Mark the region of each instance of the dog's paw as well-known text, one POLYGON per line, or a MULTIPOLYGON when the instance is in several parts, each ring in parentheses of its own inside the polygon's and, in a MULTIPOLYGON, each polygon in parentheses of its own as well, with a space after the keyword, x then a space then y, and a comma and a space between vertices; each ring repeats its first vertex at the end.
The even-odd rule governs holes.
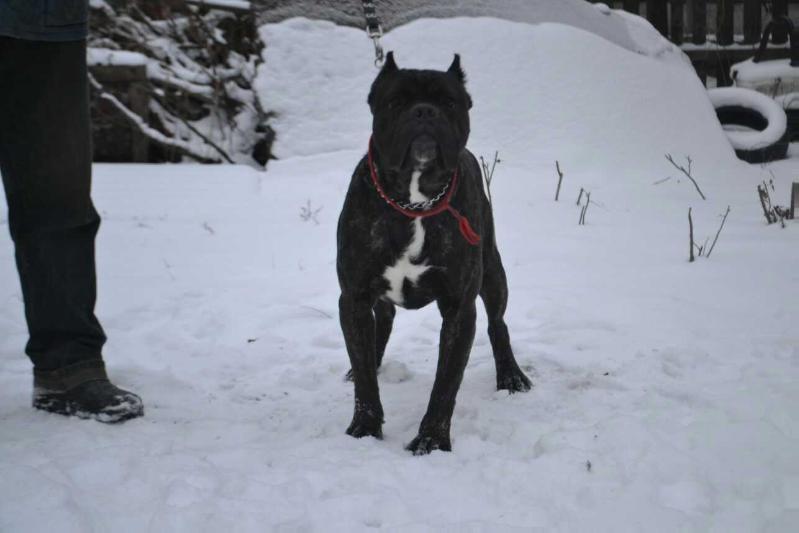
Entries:
POLYGON ((347 434, 355 438, 360 438, 368 436, 374 437, 380 440, 383 438, 382 427, 382 419, 363 413, 356 413, 350 425, 346 431, 347 434))
POLYGON ((429 454, 435 450, 448 451, 452 450, 451 444, 449 436, 434 436, 422 435, 420 434, 409 443, 405 448, 416 456, 429 454))
POLYGON ((514 365, 512 368, 497 374, 497 390, 508 390, 511 394, 517 392, 528 392, 532 387, 532 383, 531 381, 518 366, 514 365))

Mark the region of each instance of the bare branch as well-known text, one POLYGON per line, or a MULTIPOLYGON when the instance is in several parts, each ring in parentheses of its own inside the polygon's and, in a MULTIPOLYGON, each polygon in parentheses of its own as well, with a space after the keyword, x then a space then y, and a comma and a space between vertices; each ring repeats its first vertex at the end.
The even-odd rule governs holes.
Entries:
POLYGON ((491 192, 491 186, 497 164, 502 163, 496 150, 494 157, 493 162, 490 166, 482 156, 480 156, 481 167, 484 181, 485 181, 487 194, 490 206, 493 206, 491 192))
POLYGON ((174 148, 184 155, 187 155, 201 162, 208 163, 219 162, 219 160, 197 152, 190 144, 178 139, 169 137, 145 123, 144 119, 129 109, 113 95, 106 90, 94 77, 90 72, 88 76, 89 81, 93 88, 99 93, 100 97, 110 102, 117 110, 143 134, 157 143, 174 148))
POLYGON ((695 262, 694 249, 695 245, 694 240, 694 236, 692 214, 692 208, 689 207, 688 215, 689 225, 689 238, 690 242, 689 247, 690 252, 689 253, 689 262, 695 262))
POLYGON ((730 206, 728 206, 726 211, 722 219, 721 224, 712 243, 710 248, 705 256, 709 258, 718 240, 720 234, 723 228, 727 218, 730 212, 730 206))
POLYGON ((591 201, 591 193, 586 190, 586 203, 582 208, 580 217, 578 225, 585 225, 586 218, 586 214, 589 206, 592 202, 591 201))
POLYGON ((683 166, 677 164, 674 160, 671 154, 666 154, 665 157, 673 166, 679 170, 691 180, 700 196, 703 200, 707 200, 704 194, 700 188, 697 182, 692 175, 692 160, 690 156, 686 156, 688 167, 687 171, 683 166))
POLYGON ((560 193, 562 181, 564 176, 560 168, 559 163, 556 159, 556 169, 559 177, 558 182, 555 198, 556 203, 557 202, 559 198, 559 193, 560 193))

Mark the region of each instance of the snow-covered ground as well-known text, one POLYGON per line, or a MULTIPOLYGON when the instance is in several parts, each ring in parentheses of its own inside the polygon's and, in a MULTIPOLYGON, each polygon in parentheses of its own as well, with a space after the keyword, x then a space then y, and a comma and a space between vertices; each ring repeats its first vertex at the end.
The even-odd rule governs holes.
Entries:
POLYGON ((460 51, 474 101, 471 148, 477 154, 502 156, 492 189, 499 243, 509 277, 510 299, 507 319, 517 357, 536 384, 529 394, 497 393, 483 314, 453 421, 453 452, 413 458, 402 446, 414 436, 432 386, 440 321, 435 307, 399 313, 380 379, 386 417, 385 440, 355 440, 343 434, 352 412, 352 386, 341 378, 349 366, 336 317, 335 224, 352 169, 364 151, 370 127, 365 99, 372 76, 371 45, 359 30, 297 19, 264 28, 267 60, 258 86, 278 113, 278 160, 264 174, 245 167, 97 165, 94 198, 105 220, 98 239, 100 316, 110 336, 106 357, 114 380, 143 394, 148 416, 116 428, 47 415, 29 409, 30 365, 21 352, 26 336, 11 244, 0 235, 0 531, 10 531, 480 531, 794 531, 799 516, 799 225, 765 226, 754 187, 774 174, 774 199, 785 204, 799 161, 789 160, 761 168, 737 161, 700 83, 681 59, 638 55, 582 30, 552 23, 534 26, 490 19, 419 20, 390 32, 385 41, 402 66, 443 68, 460 51), (692 206, 697 241, 712 237, 728 204, 732 210, 712 256, 688 263, 688 208, 692 206), (664 159, 667 152, 682 164, 687 154, 707 201, 664 159), (580 187, 593 193, 586 226, 578 226, 580 187), (560 202, 554 202, 557 159, 565 173, 560 202), (302 207, 316 214, 303 221, 302 207))

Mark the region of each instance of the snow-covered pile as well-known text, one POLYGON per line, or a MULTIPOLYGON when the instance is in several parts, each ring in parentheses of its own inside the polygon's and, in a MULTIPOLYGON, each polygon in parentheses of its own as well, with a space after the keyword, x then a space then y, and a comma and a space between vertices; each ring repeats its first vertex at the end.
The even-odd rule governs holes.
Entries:
POLYGON ((755 63, 751 58, 732 66, 731 74, 736 86, 757 90, 772 96, 792 92, 799 90, 799 68, 792 66, 790 59, 779 59, 759 62, 755 63))
POLYGON ((148 93, 144 109, 132 109, 127 86, 121 86, 108 71, 92 67, 90 80, 94 98, 93 115, 99 122, 94 138, 95 156, 102 161, 130 160, 131 154, 120 148, 120 142, 125 142, 124 132, 131 128, 143 135, 151 146, 145 155, 147 161, 176 162, 183 158, 206 163, 236 163, 263 166, 268 158, 270 141, 267 115, 252 86, 263 45, 256 36, 255 14, 250 11, 250 2, 219 0, 210 1, 186 0, 171 1, 168 7, 154 2, 107 2, 98 0, 92 3, 87 59, 90 67, 125 66, 144 67, 144 81, 139 89, 148 93))
MULTIPOLYGON (((481 154, 500 150, 510 163, 535 162, 550 167, 554 160, 571 152, 570 166, 597 172, 599 166, 614 169, 615 179, 636 171, 640 161, 650 162, 668 152, 688 154, 699 146, 723 157, 705 164, 739 166, 702 85, 690 65, 680 61, 662 61, 634 53, 574 27, 557 24, 530 25, 486 18, 464 18, 448 20, 421 20, 394 30, 383 39, 386 50, 394 50, 399 65, 411 68, 446 68, 455 52, 460 53, 473 99, 472 144, 481 154)), ((278 135, 272 151, 280 158, 365 147, 372 124, 365 98, 375 74, 371 43, 362 32, 326 22, 295 19, 279 24, 262 28, 267 68, 262 69, 255 83, 277 115, 273 123, 278 135)))
POLYGON ((775 200, 784 199, 799 166, 791 159, 761 169, 737 161, 699 80, 680 62, 638 55, 581 29, 555 24, 532 26, 483 18, 413 22, 386 36, 402 66, 441 68, 460 51, 474 101, 471 148, 478 154, 501 153, 492 191, 500 247, 511 286, 507 321, 517 357, 537 385, 530 393, 510 396, 494 391, 494 365, 482 315, 453 420, 453 452, 413 458, 402 448, 415 434, 434 379, 440 321, 435 307, 398 314, 380 380, 386 415, 385 440, 354 440, 344 434, 352 412, 352 385, 341 380, 349 365, 338 325, 334 238, 336 221, 352 169, 365 150, 370 124, 365 98, 372 76, 371 45, 361 31, 300 19, 264 28, 267 60, 258 82, 263 97, 278 108, 278 155, 265 174, 244 167, 97 166, 94 195, 105 220, 98 242, 100 315, 110 336, 106 359, 116 381, 143 394, 148 416, 116 428, 39 414, 29 409, 30 367, 21 353, 25 331, 10 242, 0 247, 0 465, 0 531, 19 531, 428 531, 791 531, 799 520, 799 339, 796 326, 799 297, 799 226, 765 226, 754 185, 773 174, 775 200), (688 207, 693 207, 696 241, 712 238, 728 204, 732 210, 712 256, 688 263, 688 207), (577 226, 579 189, 592 192, 586 226, 577 226), (668 153, 691 170, 708 201, 663 156, 668 153), (565 172, 560 202, 555 203, 556 158, 565 172))
MULTIPOLYGON (((535 24, 549 22, 569 25, 591 32, 627 49, 647 55, 681 57, 681 52, 654 30, 646 20, 619 10, 612 10, 605 4, 591 4, 583 0, 442 0, 434 2, 423 0, 380 0, 376 5, 376 13, 385 29, 392 29, 422 18, 489 17, 511 21, 535 24)), ((277 22, 296 17, 330 21, 359 28, 364 27, 364 18, 361 0, 258 0, 261 21, 277 22)))

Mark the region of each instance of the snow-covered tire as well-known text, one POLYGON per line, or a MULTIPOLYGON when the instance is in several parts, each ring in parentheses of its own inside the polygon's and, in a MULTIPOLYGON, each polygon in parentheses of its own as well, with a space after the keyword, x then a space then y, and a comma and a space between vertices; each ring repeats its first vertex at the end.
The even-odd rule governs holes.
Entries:
POLYGON ((739 158, 750 163, 761 163, 785 158, 789 142, 786 113, 779 104, 767 96, 753 90, 733 87, 709 89, 708 94, 722 125, 741 125, 756 131, 725 131, 739 158))

